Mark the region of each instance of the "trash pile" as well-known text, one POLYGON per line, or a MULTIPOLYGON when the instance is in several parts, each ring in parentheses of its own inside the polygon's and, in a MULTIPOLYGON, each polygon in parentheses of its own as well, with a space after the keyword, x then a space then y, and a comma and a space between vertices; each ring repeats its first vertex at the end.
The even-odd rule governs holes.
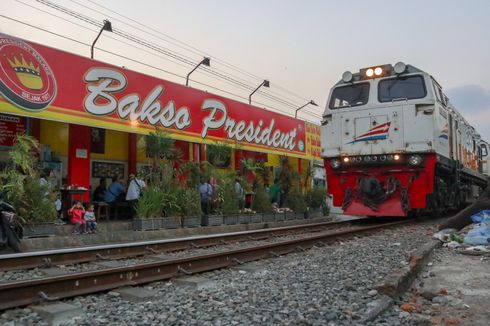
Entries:
POLYGON ((471 216, 473 223, 467 226, 458 232, 456 229, 444 229, 434 234, 433 237, 445 243, 444 246, 450 249, 454 249, 464 254, 477 255, 490 255, 490 210, 484 210, 471 216))

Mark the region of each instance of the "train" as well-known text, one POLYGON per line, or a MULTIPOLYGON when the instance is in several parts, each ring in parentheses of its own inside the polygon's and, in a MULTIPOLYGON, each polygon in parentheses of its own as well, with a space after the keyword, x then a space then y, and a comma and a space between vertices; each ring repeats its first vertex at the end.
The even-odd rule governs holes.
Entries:
POLYGON ((321 123, 321 154, 327 175, 327 191, 333 198, 333 206, 342 208, 344 214, 362 216, 412 216, 425 212, 440 214, 450 209, 460 208, 474 201, 487 186, 489 145, 451 103, 436 79, 426 72, 411 65, 399 62, 394 65, 387 64, 363 68, 354 73, 347 71, 342 75, 342 79, 331 88, 321 123))

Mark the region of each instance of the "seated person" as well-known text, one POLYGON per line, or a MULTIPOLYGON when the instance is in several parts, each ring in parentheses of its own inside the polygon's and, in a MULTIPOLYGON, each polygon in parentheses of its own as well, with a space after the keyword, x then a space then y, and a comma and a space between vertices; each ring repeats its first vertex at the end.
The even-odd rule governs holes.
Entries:
POLYGON ((92 204, 91 203, 88 207, 88 208, 84 215, 84 220, 86 221, 87 229, 88 233, 95 233, 97 228, 96 217, 95 218, 94 205, 92 204))
POLYGON ((75 225, 74 226, 74 230, 73 228, 72 234, 78 234, 85 233, 86 231, 86 223, 83 217, 85 210, 81 202, 82 201, 76 201, 74 205, 68 210, 68 213, 71 218, 71 224, 75 225))
POLYGON ((99 183, 93 194, 92 202, 103 202, 105 198, 105 194, 107 190, 106 178, 100 178, 99 183))
POLYGON ((113 204, 124 201, 125 197, 125 190, 123 185, 118 176, 114 176, 112 179, 112 182, 107 189, 104 196, 104 201, 109 204, 113 204))

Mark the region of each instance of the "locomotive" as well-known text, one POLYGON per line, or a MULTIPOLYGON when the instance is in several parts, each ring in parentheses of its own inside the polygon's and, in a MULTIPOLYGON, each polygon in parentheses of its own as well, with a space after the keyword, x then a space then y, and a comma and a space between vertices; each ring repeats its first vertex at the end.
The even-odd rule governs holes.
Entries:
POLYGON ((346 71, 339 82, 331 89, 321 125, 321 152, 327 175, 327 190, 333 197, 333 206, 342 207, 344 214, 370 216, 407 216, 425 212, 441 213, 452 208, 459 208, 473 201, 486 186, 488 175, 486 159, 490 147, 449 101, 438 82, 428 73, 413 66, 399 62, 394 65, 389 64, 364 68, 355 73, 346 71))

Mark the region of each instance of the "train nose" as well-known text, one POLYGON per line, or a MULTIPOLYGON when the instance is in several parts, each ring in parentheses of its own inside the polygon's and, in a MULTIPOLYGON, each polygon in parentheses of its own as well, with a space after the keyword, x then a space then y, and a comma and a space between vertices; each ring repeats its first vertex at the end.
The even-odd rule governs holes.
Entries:
POLYGON ((366 177, 368 178, 363 178, 359 180, 359 191, 360 195, 364 203, 368 206, 381 204, 386 198, 386 195, 381 184, 378 179, 371 177, 366 177))

